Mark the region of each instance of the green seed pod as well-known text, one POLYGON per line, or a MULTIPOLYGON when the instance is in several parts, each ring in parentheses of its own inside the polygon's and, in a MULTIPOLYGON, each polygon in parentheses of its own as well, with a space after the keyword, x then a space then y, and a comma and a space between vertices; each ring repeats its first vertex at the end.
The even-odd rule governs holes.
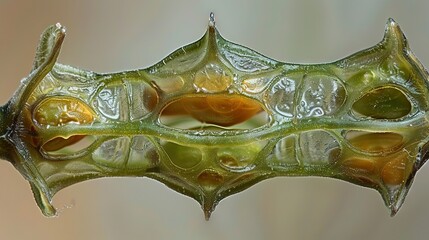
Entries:
POLYGON ((400 28, 392 19, 388 21, 383 40, 373 47, 332 63, 309 65, 282 63, 266 57, 250 49, 225 40, 215 28, 214 19, 212 14, 207 31, 201 39, 174 52, 150 68, 107 74, 100 74, 56 63, 66 30, 58 24, 50 27, 43 33, 32 71, 9 102, 0 108, 0 157, 9 161, 30 183, 36 200, 44 215, 53 216, 56 212, 50 201, 58 191, 70 185, 90 179, 115 176, 139 176, 157 179, 178 192, 188 195, 200 203, 207 219, 219 201, 228 196, 241 191, 265 179, 280 176, 320 176, 340 179, 379 191, 393 215, 400 209, 416 173, 428 158, 429 120, 429 94, 428 73, 412 53, 400 28))

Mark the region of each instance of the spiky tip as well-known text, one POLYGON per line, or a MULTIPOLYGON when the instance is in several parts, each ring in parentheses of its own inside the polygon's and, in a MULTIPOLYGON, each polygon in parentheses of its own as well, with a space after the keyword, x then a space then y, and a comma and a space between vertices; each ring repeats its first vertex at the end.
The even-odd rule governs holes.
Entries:
POLYGON ((406 38, 399 25, 391 18, 389 18, 386 24, 384 38, 383 40, 386 45, 387 46, 393 51, 401 52, 405 51, 408 47, 407 39, 406 38))
POLYGON ((213 12, 211 12, 209 16, 209 25, 210 27, 214 27, 215 25, 215 16, 213 12))

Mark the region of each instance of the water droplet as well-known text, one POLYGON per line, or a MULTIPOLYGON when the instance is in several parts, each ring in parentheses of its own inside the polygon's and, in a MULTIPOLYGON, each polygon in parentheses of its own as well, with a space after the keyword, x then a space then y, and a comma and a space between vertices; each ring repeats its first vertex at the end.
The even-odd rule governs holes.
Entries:
POLYGON ((209 16, 209 25, 210 27, 214 27, 215 25, 215 16, 213 12, 211 12, 209 16))

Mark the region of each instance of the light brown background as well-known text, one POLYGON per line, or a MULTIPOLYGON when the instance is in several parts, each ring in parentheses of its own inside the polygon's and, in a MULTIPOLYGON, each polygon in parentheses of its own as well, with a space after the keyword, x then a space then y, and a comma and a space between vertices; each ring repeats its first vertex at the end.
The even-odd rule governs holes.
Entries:
MULTIPOLYGON (((195 1, 89 1, 79 0, 66 2, 45 0, 31 1, 0 0, 0 103, 9 99, 23 77, 29 73, 40 33, 49 25, 60 22, 69 29, 59 62, 100 72, 107 72, 146 67, 156 62, 178 47, 196 40, 205 32, 209 11, 215 11, 218 28, 225 38, 250 47, 268 56, 282 61, 308 63, 332 61, 373 45, 381 40, 387 18, 392 17, 402 26, 414 51, 424 65, 429 66, 429 5, 416 1, 195 1)), ((61 212, 60 217, 49 219, 42 216, 34 201, 28 184, 6 161, 0 161, 0 239, 237 239, 427 239, 429 232, 429 170, 427 165, 420 171, 403 207, 396 217, 391 218, 377 192, 337 180, 318 178, 282 178, 265 181, 244 192, 226 199, 220 203, 209 222, 205 221, 201 210, 196 202, 173 191, 153 180, 129 178, 96 180, 82 183, 63 190, 53 200, 61 212)))

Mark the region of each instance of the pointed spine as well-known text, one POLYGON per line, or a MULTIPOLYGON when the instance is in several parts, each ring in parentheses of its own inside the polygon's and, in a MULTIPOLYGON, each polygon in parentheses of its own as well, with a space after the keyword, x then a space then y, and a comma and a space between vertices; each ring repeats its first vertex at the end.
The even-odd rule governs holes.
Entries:
POLYGON ((388 48, 396 54, 406 54, 409 49, 408 42, 406 38, 399 25, 391 18, 389 18, 386 24, 384 36, 382 43, 388 48))
POLYGON ((59 55, 62 44, 65 37, 65 28, 58 23, 52 26, 45 30, 41 37, 41 40, 37 49, 36 57, 33 66, 33 70, 30 74, 22 83, 22 87, 15 94, 11 102, 11 106, 12 114, 16 113, 22 108, 29 98, 34 90, 48 73, 51 71, 56 62, 59 55))

